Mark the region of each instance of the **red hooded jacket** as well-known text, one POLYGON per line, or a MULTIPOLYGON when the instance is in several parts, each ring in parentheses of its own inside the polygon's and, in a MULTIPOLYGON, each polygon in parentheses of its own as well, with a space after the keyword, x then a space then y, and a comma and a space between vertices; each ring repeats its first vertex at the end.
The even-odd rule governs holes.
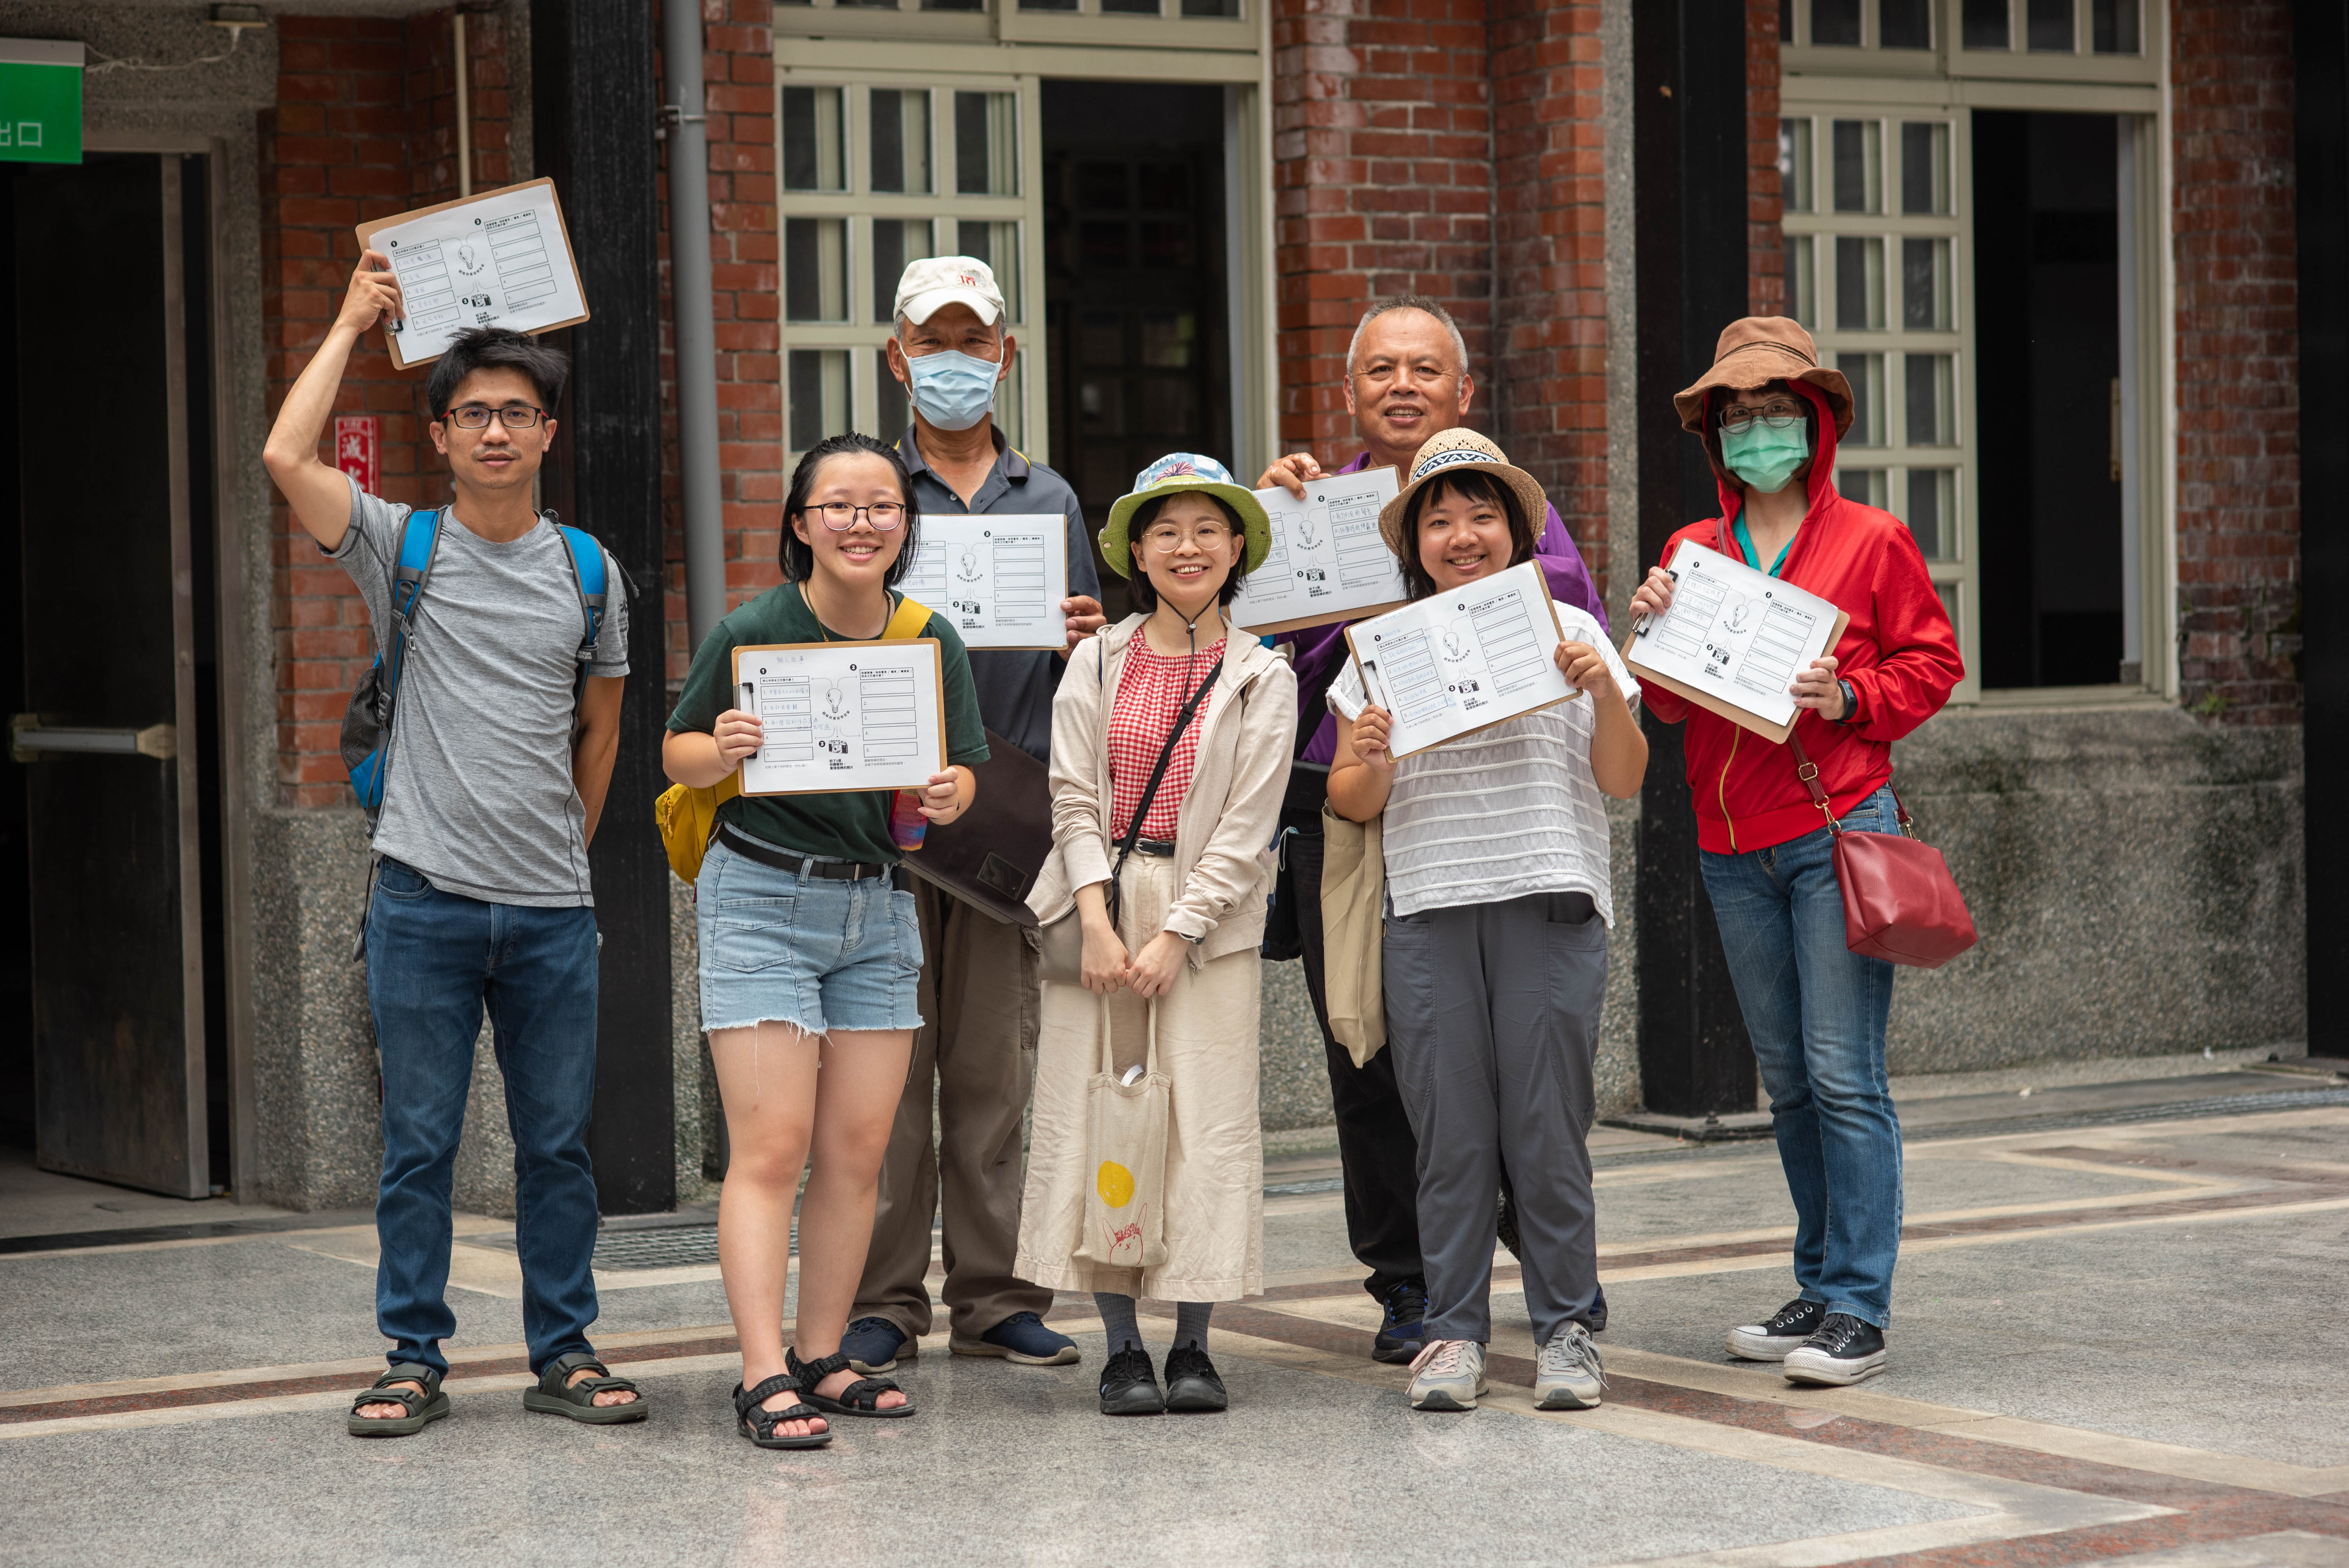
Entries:
MULTIPOLYGON (((1826 399, 1803 381, 1788 384, 1817 408, 1816 449, 1807 479, 1808 509, 1787 553, 1780 578, 1834 603, 1850 620, 1833 654, 1858 697, 1859 717, 1848 725, 1825 720, 1813 709, 1798 709, 1796 730, 1839 817, 1891 779, 1890 746, 1940 710, 1964 673, 1953 630, 1911 532, 1892 514, 1841 497, 1831 481, 1837 439, 1826 399)), ((1642 681, 1643 701, 1664 722, 1687 721, 1685 752, 1702 850, 1722 853, 1749 852, 1793 841, 1825 825, 1795 769, 1793 753, 1654 684, 1642 681)), ((1730 526, 1744 498, 1732 481, 1717 477, 1723 515, 1677 531, 1666 547, 1665 559, 1685 539, 1743 561, 1730 526)))

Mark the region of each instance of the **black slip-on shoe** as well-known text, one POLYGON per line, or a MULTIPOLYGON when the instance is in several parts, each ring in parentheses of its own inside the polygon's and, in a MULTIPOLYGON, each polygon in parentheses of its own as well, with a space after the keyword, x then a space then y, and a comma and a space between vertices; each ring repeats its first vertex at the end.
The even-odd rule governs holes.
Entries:
POLYGON ((1782 1367, 1786 1377, 1793 1382, 1838 1386, 1853 1385, 1883 1371, 1889 1359, 1883 1331, 1848 1314, 1828 1314, 1817 1332, 1786 1357, 1782 1367))
POLYGON ((1136 1346, 1111 1355, 1104 1364, 1100 1387, 1101 1410, 1108 1416, 1133 1416, 1163 1413, 1166 1407, 1154 1377, 1153 1366, 1146 1350, 1136 1346))
POLYGON ((1226 1390, 1203 1346, 1181 1346, 1169 1350, 1164 1367, 1165 1391, 1164 1408, 1170 1412, 1221 1412, 1229 1407, 1226 1390))
POLYGON ((1748 1360, 1782 1361, 1819 1330, 1826 1315, 1825 1304, 1797 1297, 1764 1322, 1732 1328, 1725 1338, 1730 1355, 1748 1360))
POLYGON ((1382 1321, 1374 1336, 1372 1359, 1384 1364, 1406 1364, 1414 1359, 1423 1344, 1423 1320, 1426 1304, 1426 1292, 1423 1279, 1407 1278, 1390 1286, 1381 1299, 1385 1309, 1382 1321))

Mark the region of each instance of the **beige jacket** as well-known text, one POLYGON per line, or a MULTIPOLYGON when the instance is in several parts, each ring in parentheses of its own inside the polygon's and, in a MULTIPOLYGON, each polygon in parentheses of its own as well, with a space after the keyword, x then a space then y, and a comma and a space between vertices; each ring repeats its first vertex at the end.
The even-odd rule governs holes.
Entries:
MULTIPOLYGON (((1192 967, 1261 943, 1274 858, 1270 849, 1290 769, 1298 713, 1295 678, 1287 662, 1246 634, 1233 633, 1201 726, 1195 769, 1180 807, 1174 864, 1179 888, 1164 928, 1197 939, 1189 956, 1192 967)), ((1115 857, 1106 726, 1128 647, 1145 618, 1137 614, 1104 630, 1072 654, 1055 698, 1050 773, 1055 846, 1027 901, 1040 921, 1049 924, 1073 907, 1075 888, 1107 880, 1115 857)))

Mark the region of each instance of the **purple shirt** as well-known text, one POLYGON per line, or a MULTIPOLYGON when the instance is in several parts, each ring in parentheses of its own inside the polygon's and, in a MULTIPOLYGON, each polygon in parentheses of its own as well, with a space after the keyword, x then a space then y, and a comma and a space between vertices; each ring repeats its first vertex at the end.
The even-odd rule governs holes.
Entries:
MULTIPOLYGON (((1349 652, 1343 634, 1350 621, 1278 634, 1274 640, 1294 645, 1294 666, 1300 695, 1300 729, 1319 720, 1301 760, 1326 766, 1333 760, 1336 742, 1335 719, 1323 706, 1318 715, 1306 710, 1340 670, 1349 652)), ((1586 609, 1604 629, 1608 624, 1602 604, 1575 544, 1556 510, 1546 501, 1546 524, 1536 548, 1536 559, 1544 570, 1554 599, 1586 609)), ((1366 451, 1336 472, 1350 473, 1368 468, 1371 455, 1366 451)))

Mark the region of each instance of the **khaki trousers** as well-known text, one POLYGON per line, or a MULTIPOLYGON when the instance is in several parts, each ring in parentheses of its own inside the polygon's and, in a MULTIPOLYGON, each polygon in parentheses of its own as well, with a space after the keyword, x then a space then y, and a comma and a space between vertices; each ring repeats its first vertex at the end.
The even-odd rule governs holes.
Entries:
POLYGON ((880 1177, 874 1233, 852 1318, 885 1317, 910 1337, 931 1332, 933 1313, 926 1276, 931 1259, 932 1226, 943 1198, 944 1297, 953 1336, 972 1340, 1019 1311, 1046 1312, 1052 1292, 1019 1279, 1011 1273, 1019 1231, 1022 1183, 1022 1123, 1033 1078, 1039 1012, 1036 959, 1020 929, 973 910, 917 878, 914 883, 925 960, 918 995, 924 1025, 916 1034, 907 1085, 900 1102, 880 1177))

